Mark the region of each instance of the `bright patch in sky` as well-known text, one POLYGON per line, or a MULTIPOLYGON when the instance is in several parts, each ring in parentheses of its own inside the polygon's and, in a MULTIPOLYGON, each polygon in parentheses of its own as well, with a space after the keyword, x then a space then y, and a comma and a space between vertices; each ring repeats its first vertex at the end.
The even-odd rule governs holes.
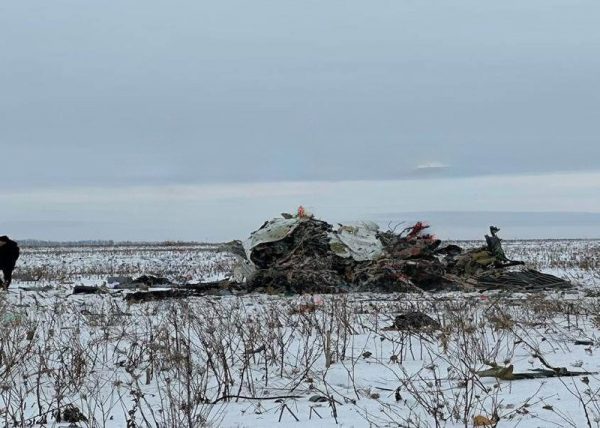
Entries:
POLYGON ((448 165, 445 164, 441 162, 437 162, 433 161, 435 162, 428 162, 421 164, 420 164, 415 168, 419 170, 430 169, 437 169, 448 168, 448 165))

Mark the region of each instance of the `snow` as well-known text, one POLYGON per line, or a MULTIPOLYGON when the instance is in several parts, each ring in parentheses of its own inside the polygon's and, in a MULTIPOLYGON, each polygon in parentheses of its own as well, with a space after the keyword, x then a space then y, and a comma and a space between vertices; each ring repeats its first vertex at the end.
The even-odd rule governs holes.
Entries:
MULTIPOLYGON (((58 396, 62 404, 73 402, 89 420, 78 426, 122 427, 132 416, 139 426, 221 426, 225 427, 296 426, 427 426, 438 426, 472 426, 474 416, 499 414, 499 426, 543 427, 556 426, 588 426, 600 425, 600 375, 509 381, 478 377, 473 372, 487 369, 485 361, 514 365, 515 373, 543 367, 537 353, 551 365, 575 371, 600 372, 599 335, 598 241, 505 241, 508 257, 528 259, 533 267, 568 278, 576 278, 583 287, 567 293, 511 294, 504 293, 364 294, 328 296, 209 296, 128 306, 119 293, 99 295, 69 295, 72 285, 103 285, 108 276, 154 274, 180 281, 202 281, 226 277, 235 258, 201 246, 24 249, 10 290, 0 296, 1 313, 0 420, 7 426, 18 426, 19 421, 39 422, 38 415, 56 408, 58 396), (410 334, 389 329, 395 316, 409 310, 422 310, 443 324, 440 332, 410 334), (256 398, 222 400, 224 394, 256 398), (593 346, 575 345, 575 340, 592 340, 593 346), (314 396, 328 397, 325 402, 309 401, 314 396), (277 396, 298 396, 278 400, 277 396)), ((46 426, 69 426, 56 423, 50 413, 46 426)))

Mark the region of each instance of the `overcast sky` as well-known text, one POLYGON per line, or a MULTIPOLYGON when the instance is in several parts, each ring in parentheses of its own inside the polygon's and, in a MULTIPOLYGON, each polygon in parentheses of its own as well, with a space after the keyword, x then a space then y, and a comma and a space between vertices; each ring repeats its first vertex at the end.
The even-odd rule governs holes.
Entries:
MULTIPOLYGON (((30 238, 63 239, 223 239, 246 234, 265 218, 304 203, 336 219, 427 211, 600 212, 600 133, 600 2, 593 0, 507 0, 486 3, 479 0, 301 1, 279 0, 227 1, 48 1, 0 1, 0 232, 30 238), (563 183, 569 176, 570 191, 552 190, 563 183), (472 193, 482 183, 490 190, 472 193), (535 185, 547 196, 538 199, 535 185), (415 196, 417 189, 429 195, 415 196), (319 189, 328 188, 327 198, 319 189)), ((549 231, 547 235, 568 234, 600 237, 600 221, 581 232, 549 231)))

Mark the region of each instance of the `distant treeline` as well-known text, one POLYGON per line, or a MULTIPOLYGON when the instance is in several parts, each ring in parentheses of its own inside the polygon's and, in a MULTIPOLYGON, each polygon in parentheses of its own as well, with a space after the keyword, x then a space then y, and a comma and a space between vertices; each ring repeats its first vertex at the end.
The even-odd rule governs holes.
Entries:
POLYGON ((50 241, 26 239, 24 240, 18 240, 18 244, 22 247, 101 247, 124 246, 161 246, 166 247, 189 246, 216 246, 222 245, 218 243, 207 243, 191 241, 162 241, 158 242, 154 241, 125 241, 103 240, 91 240, 69 241, 50 241))
MULTIPOLYGON (((17 241, 20 247, 33 247, 37 248, 44 247, 114 247, 112 246, 127 247, 147 246, 160 247, 197 246, 215 248, 222 246, 225 243, 215 243, 192 241, 125 241, 103 240, 58 241, 49 241, 41 240, 26 239, 17 241)), ((507 243, 513 242, 528 241, 596 241, 596 239, 557 239, 551 238, 549 239, 504 239, 503 241, 507 243)), ((459 243, 476 245, 481 243, 482 240, 449 239, 444 241, 444 243, 459 243)))

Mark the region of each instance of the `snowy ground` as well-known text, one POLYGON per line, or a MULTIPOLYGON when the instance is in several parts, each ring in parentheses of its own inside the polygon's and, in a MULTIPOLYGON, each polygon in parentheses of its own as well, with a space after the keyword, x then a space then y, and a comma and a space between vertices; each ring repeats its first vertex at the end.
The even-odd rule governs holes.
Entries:
POLYGON ((76 284, 103 285, 108 276, 150 274, 167 276, 178 282, 223 278, 230 270, 234 259, 210 246, 193 245, 168 247, 153 246, 93 248, 24 248, 10 292, 0 294, 0 426, 70 426, 56 423, 56 410, 75 406, 88 420, 76 425, 86 427, 156 426, 161 427, 204 426, 246 427, 263 426, 409 426, 473 426, 474 417, 499 418, 498 427, 600 426, 600 375, 509 381, 479 377, 473 372, 488 369, 487 362, 514 366, 514 373, 543 367, 540 355, 548 364, 574 371, 600 372, 600 291, 600 241, 524 241, 504 243, 510 257, 527 260, 536 268, 579 282, 581 288, 569 293, 528 295, 495 293, 471 294, 449 293, 411 295, 367 294, 341 296, 291 297, 260 295, 219 297, 215 296, 130 305, 118 294, 70 296, 70 288, 76 284), (419 309, 441 322, 442 330, 429 334, 410 334, 387 329, 397 314, 419 309), (575 345, 576 340, 592 341, 592 345, 575 345))

